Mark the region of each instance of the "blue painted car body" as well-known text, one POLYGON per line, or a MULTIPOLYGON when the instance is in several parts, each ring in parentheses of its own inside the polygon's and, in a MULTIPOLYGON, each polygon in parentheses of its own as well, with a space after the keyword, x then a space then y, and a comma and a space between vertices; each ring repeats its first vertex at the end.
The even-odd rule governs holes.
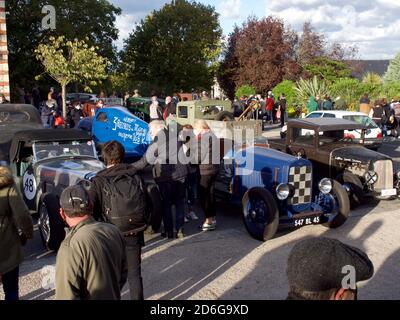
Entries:
POLYGON ((135 116, 124 107, 117 106, 98 109, 93 119, 92 132, 93 138, 96 144, 102 144, 112 140, 115 140, 121 143, 125 148, 125 153, 127 158, 138 158, 145 154, 147 148, 151 141, 148 124, 144 121, 135 116))
MULTIPOLYGON (((217 192, 224 198, 239 204, 248 190, 257 187, 262 187, 269 191, 274 198, 279 209, 280 223, 281 228, 286 228, 301 226, 296 224, 296 220, 300 217, 306 217, 313 220, 311 224, 327 223, 335 219, 336 213, 332 214, 332 208, 324 203, 325 197, 318 189, 318 181, 313 181, 312 164, 308 159, 299 158, 262 146, 254 146, 245 148, 236 152, 230 151, 226 154, 222 163, 216 186, 217 192), (291 175, 297 168, 306 168, 310 172, 307 177, 307 181, 303 181, 297 189, 303 189, 306 184, 309 188, 309 196, 305 199, 299 199, 294 196, 284 200, 279 200, 276 195, 276 187, 280 184, 291 184, 289 180, 291 175), (254 159, 251 161, 242 162, 242 159, 254 159), (317 216, 319 218, 314 221, 317 216)), ((292 183, 295 194, 297 188, 293 186, 298 183, 292 183)), ((303 192, 298 190, 299 193, 303 192)))

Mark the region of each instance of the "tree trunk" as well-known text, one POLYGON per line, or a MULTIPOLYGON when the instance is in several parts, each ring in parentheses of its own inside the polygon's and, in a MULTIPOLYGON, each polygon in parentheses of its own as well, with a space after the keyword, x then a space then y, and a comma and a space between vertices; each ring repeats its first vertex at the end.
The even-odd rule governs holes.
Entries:
POLYGON ((65 122, 67 116, 66 99, 66 85, 62 85, 62 115, 65 122))

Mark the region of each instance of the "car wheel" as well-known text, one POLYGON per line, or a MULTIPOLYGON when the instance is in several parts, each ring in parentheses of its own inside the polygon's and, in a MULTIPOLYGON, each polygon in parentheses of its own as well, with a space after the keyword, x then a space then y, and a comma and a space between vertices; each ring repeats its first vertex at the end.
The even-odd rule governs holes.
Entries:
POLYGON ((39 214, 39 227, 40 235, 42 239, 44 246, 49 250, 58 250, 61 243, 65 237, 64 223, 61 218, 59 212, 60 207, 58 200, 54 195, 50 194, 45 194, 42 198, 40 203, 39 214))
POLYGON ((279 211, 275 200, 269 191, 260 187, 256 187, 247 191, 243 197, 242 202, 242 208, 244 224, 249 234, 255 238, 262 241, 266 241, 274 237, 279 225, 279 211))
POLYGON ((234 121, 234 116, 231 112, 225 111, 221 111, 215 116, 215 120, 220 121, 234 121))
POLYGON ((149 215, 148 216, 148 223, 151 227, 153 232, 158 232, 160 228, 163 214, 163 207, 161 198, 160 193, 157 186, 154 184, 149 184, 146 186, 147 192, 147 202, 149 215))
POLYGON ((333 219, 328 222, 323 224, 324 226, 332 229, 337 228, 344 224, 347 219, 349 215, 350 209, 350 201, 347 192, 343 186, 338 182, 336 180, 332 180, 332 189, 330 193, 326 195, 321 195, 320 198, 323 202, 319 204, 321 204, 325 212, 330 213, 334 216, 333 219))
POLYGON ((350 191, 349 195, 350 203, 350 209, 354 209, 358 206, 363 203, 364 199, 364 196, 363 185, 359 177, 351 173, 347 172, 345 172, 337 178, 337 181, 343 185, 346 190, 350 191))

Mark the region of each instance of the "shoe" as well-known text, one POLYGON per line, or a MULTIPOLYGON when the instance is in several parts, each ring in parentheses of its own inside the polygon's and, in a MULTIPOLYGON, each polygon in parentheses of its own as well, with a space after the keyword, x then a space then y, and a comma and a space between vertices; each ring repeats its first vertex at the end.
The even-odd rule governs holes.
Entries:
POLYGON ((196 215, 194 211, 190 211, 188 214, 189 217, 193 220, 198 220, 199 219, 197 215, 196 215))
POLYGON ((202 228, 203 231, 208 231, 215 230, 216 228, 216 221, 214 220, 211 224, 205 223, 207 222, 203 223, 202 228))
POLYGON ((161 233, 161 237, 165 238, 167 237, 169 239, 173 239, 174 237, 173 232, 165 232, 165 231, 161 233))
POLYGON ((184 223, 188 223, 189 221, 188 217, 186 215, 184 218, 184 223))
POLYGON ((185 236, 185 235, 182 228, 177 232, 176 233, 175 238, 179 239, 183 239, 185 236))

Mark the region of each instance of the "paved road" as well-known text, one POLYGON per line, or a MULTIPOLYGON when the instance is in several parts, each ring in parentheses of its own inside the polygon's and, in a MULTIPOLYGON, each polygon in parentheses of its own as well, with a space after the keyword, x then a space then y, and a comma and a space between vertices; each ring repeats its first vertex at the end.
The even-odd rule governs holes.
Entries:
MULTIPOLYGON (((218 227, 216 231, 203 232, 198 229, 199 221, 190 221, 185 228, 187 236, 184 240, 167 240, 156 235, 148 239, 143 256, 143 271, 145 299, 285 299, 288 287, 285 272, 287 256, 295 243, 307 237, 324 236, 335 238, 365 250, 375 265, 375 274, 372 279, 361 284, 359 292, 359 299, 400 299, 400 221, 399 200, 364 205, 352 212, 346 224, 336 230, 329 230, 322 226, 309 226, 289 232, 280 233, 273 239, 265 243, 252 239, 246 231, 241 220, 240 211, 229 204, 220 203, 218 210, 218 227)), ((20 290, 22 299, 54 299, 54 290, 42 288, 52 269, 42 269, 47 266, 55 266, 55 254, 43 249, 37 230, 34 238, 25 249, 26 259, 21 266, 20 290)), ((382 147, 381 151, 388 153, 396 160, 400 160, 400 143, 382 147)), ((270 136, 279 132, 275 129, 266 133, 270 136)), ((128 299, 128 292, 126 287, 122 298, 128 299)), ((4 297, 0 289, 0 299, 4 297)))

